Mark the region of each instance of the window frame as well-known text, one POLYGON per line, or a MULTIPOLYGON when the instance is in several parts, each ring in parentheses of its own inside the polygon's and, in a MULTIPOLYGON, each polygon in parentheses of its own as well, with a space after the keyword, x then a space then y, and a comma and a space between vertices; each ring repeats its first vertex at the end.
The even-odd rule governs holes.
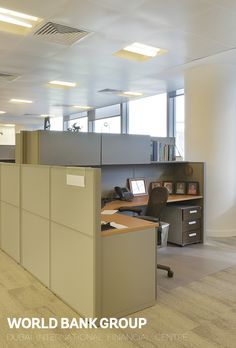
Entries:
MULTIPOLYGON (((168 132, 169 133, 167 133, 169 137, 175 137, 176 139, 176 98, 180 96, 184 96, 184 89, 180 89, 169 92, 168 93, 168 129, 167 127, 168 132)), ((177 152, 179 152, 178 148, 177 147, 177 152)))

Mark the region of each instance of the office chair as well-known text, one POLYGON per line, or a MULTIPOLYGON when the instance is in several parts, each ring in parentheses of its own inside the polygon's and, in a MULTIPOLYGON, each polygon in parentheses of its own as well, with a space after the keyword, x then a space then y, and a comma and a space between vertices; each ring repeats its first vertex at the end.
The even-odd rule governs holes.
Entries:
MULTIPOLYGON (((161 237, 162 232, 161 221, 161 213, 167 202, 168 196, 168 190, 164 187, 155 187, 157 188, 153 188, 149 196, 149 198, 147 206, 145 210, 145 214, 141 216, 142 210, 141 208, 129 207, 120 207, 119 210, 121 212, 129 211, 138 214, 137 218, 143 219, 146 220, 153 222, 158 222, 159 226, 157 231, 157 235, 158 245, 161 245, 162 238, 161 237)), ((157 263, 157 268, 159 269, 166 270, 168 274, 168 277, 173 277, 174 273, 171 269, 170 267, 164 265, 158 264, 157 263)))

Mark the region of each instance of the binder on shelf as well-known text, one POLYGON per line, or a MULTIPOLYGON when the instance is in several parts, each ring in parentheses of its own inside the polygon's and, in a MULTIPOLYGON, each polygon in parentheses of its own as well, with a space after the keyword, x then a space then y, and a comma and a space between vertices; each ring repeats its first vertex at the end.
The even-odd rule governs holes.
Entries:
POLYGON ((175 138, 157 138, 152 140, 152 153, 151 160, 155 162, 171 161, 175 161, 176 160, 175 151, 175 138))

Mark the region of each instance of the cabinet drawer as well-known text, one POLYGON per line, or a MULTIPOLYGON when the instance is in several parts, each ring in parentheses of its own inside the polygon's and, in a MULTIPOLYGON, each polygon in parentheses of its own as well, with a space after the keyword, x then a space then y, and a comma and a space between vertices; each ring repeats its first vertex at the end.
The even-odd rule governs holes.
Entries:
POLYGON ((201 219, 192 219, 194 220, 184 221, 182 223, 182 230, 184 231, 188 231, 200 229, 201 225, 201 219))
POLYGON ((190 207, 183 209, 182 214, 182 218, 184 221, 187 220, 193 220, 197 219, 201 217, 201 207, 199 206, 192 206, 194 207, 190 207))
POLYGON ((200 240, 201 230, 199 229, 197 230, 191 231, 187 231, 183 232, 183 245, 188 244, 200 242, 200 240))

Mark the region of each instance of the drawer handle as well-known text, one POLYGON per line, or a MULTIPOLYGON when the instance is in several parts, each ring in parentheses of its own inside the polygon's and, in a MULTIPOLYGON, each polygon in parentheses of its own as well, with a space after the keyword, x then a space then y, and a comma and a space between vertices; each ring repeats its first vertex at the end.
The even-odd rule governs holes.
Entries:
POLYGON ((197 221, 191 221, 187 223, 190 225, 192 225, 197 223, 197 221))
POLYGON ((190 210, 190 214, 192 214, 197 213, 197 210, 190 210))
POLYGON ((189 234, 189 237, 193 237, 197 235, 197 233, 193 233, 189 234))

